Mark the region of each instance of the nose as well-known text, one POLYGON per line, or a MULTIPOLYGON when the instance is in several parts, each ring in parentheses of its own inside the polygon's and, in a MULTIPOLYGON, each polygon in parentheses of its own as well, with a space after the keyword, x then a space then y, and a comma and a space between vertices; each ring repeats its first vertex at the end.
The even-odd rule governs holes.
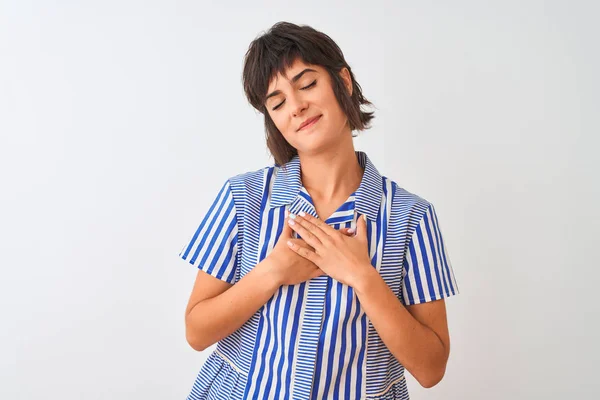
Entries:
POLYGON ((288 101, 290 104, 290 109, 292 113, 293 116, 296 117, 302 114, 303 112, 307 107, 307 101, 302 97, 304 96, 295 94, 293 95, 288 97, 288 101))

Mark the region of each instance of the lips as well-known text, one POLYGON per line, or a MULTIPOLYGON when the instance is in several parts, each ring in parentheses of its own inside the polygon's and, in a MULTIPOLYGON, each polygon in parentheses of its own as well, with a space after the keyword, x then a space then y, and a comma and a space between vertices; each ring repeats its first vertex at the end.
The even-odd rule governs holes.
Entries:
POLYGON ((319 115, 306 121, 302 124, 298 130, 301 130, 317 121, 323 115, 319 115))

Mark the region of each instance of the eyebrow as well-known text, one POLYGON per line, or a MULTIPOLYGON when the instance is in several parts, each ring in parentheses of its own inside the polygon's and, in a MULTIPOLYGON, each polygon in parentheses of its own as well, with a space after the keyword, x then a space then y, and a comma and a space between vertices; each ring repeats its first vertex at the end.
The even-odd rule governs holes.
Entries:
MULTIPOLYGON (((291 82, 294 83, 298 81, 305 73, 310 72, 318 72, 315 70, 310 68, 306 68, 291 79, 291 82)), ((272 97, 282 93, 280 90, 275 90, 266 96, 264 101, 265 105, 267 101, 270 97, 272 97)))

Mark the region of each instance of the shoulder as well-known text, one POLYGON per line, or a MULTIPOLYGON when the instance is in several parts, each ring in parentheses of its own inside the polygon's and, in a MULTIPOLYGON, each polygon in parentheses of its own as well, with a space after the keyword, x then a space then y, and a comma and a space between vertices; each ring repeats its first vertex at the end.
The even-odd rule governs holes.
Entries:
POLYGON ((264 191, 268 185, 264 184, 276 175, 279 166, 275 164, 270 164, 257 169, 248 170, 229 177, 227 180, 231 189, 232 194, 237 203, 243 203, 261 198, 263 197, 264 191))
POLYGON ((424 197, 401 186, 397 182, 386 176, 382 176, 382 184, 384 189, 384 193, 388 194, 391 204, 391 210, 393 214, 406 216, 410 216, 417 219, 425 213, 429 207, 433 207, 432 203, 424 197))
POLYGON ((265 178, 271 176, 275 171, 277 167, 276 165, 268 165, 257 169, 249 170, 239 173, 235 175, 231 176, 227 179, 233 189, 242 189, 251 190, 255 188, 262 188, 265 178))

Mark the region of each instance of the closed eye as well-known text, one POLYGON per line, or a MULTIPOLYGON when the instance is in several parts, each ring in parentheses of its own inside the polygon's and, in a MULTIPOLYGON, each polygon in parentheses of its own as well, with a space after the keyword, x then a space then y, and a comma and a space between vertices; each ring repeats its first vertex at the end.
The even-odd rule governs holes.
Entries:
MULTIPOLYGON (((311 88, 315 86, 317 82, 317 80, 316 80, 307 86, 300 89, 301 90, 306 90, 311 88)), ((282 106, 284 104, 285 100, 278 105, 271 110, 276 110, 282 106)))

